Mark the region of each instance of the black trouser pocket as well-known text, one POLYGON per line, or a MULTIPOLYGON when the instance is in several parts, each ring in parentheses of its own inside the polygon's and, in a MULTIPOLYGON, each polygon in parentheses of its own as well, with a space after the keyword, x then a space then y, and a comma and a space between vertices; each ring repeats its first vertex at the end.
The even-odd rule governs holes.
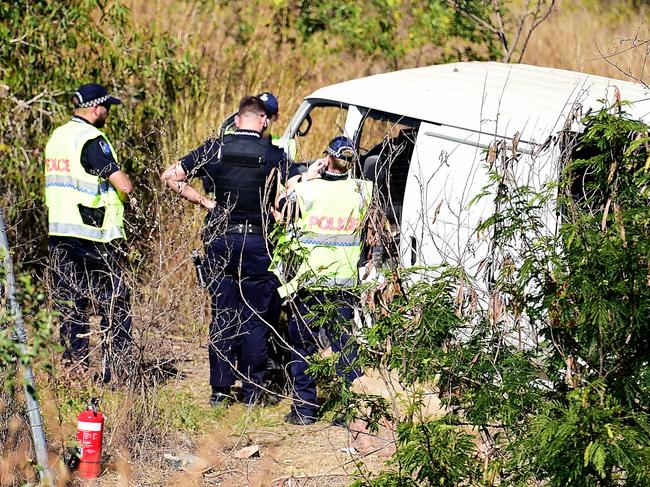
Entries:
POLYGON ((81 217, 84 224, 100 228, 102 227, 106 211, 104 207, 98 208, 90 208, 78 203, 78 209, 81 217))

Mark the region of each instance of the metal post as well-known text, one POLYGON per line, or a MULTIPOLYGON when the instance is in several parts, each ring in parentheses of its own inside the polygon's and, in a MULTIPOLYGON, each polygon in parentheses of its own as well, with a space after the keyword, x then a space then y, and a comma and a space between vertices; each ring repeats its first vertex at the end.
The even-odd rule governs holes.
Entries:
MULTIPOLYGON (((49 470, 47 448, 39 404, 35 396, 36 390, 34 377, 31 365, 22 366, 27 410, 35 452, 36 459, 39 466, 39 473, 42 485, 53 485, 51 474, 49 470)), ((19 344, 21 353, 25 353, 27 349, 26 345, 27 339, 21 308, 16 298, 16 284, 13 269, 12 257, 10 253, 3 212, 0 207, 0 255, 2 255, 7 281, 7 296, 10 309, 15 321, 15 338, 19 344)))

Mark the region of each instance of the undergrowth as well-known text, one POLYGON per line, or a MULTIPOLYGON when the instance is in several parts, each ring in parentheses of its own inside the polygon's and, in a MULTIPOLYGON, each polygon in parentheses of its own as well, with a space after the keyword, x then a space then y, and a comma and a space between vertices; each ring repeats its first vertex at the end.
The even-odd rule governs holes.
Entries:
POLYGON ((332 376, 331 360, 314 358, 310 370, 325 383, 337 382, 343 390, 331 398, 329 407, 345 413, 348 418, 361 418, 375 431, 384 419, 393 425, 397 450, 384 473, 375 476, 361 472, 356 486, 413 485, 529 485, 578 486, 647 485, 650 481, 650 421, 647 347, 650 306, 650 230, 648 148, 650 141, 648 126, 627 117, 620 103, 581 119, 585 129, 563 153, 561 179, 537 191, 518 182, 514 167, 525 162, 503 148, 491 162, 494 184, 480 196, 494 198, 498 211, 481 225, 493 235, 495 245, 491 263, 493 278, 486 303, 473 305, 472 294, 478 285, 456 269, 420 269, 401 272, 402 283, 394 280, 398 274, 387 272, 388 282, 365 295, 365 312, 372 316, 371 324, 360 331, 358 366, 394 374, 400 387, 386 383, 401 400, 390 402, 349 390, 332 376), (562 211, 558 234, 543 231, 548 204, 562 211), (423 399, 426 391, 434 391, 444 406, 435 416, 427 413, 423 399), (426 272, 426 278, 406 286, 410 272, 426 272), (404 395, 402 391, 412 389, 421 392, 404 395))
MULTIPOLYGON (((176 367, 188 350, 201 345, 207 319, 204 295, 195 286, 188 251, 197 243, 201 216, 160 191, 159 171, 214 131, 244 95, 271 89, 280 99, 280 126, 284 126, 304 95, 323 85, 383 71, 448 61, 502 59, 507 52, 491 28, 500 14, 508 37, 514 37, 521 2, 508 2, 495 11, 488 2, 389 1, 355 2, 312 1, 236 2, 134 2, 79 0, 65 2, 0 0, 0 204, 7 212, 13 251, 21 266, 21 299, 30 325, 30 354, 45 385, 46 425, 55 445, 66 445, 74 434, 74 417, 91 395, 102 395, 110 417, 108 454, 114 456, 126 446, 135 462, 151 456, 149 446, 173 442, 177 432, 197 434, 222 419, 221 412, 207 408, 207 399, 173 391, 166 382, 177 380, 176 367), (45 143, 52 129, 70 116, 70 95, 81 83, 99 81, 124 100, 124 105, 110 113, 106 131, 119 153, 121 165, 134 180, 141 210, 128 214, 129 272, 134 290, 137 362, 135 389, 106 391, 91 383, 70 383, 58 370, 53 321, 46 304, 46 226, 41 165, 45 143), (468 6, 470 17, 452 8, 452 4, 468 6)), ((601 157, 577 158, 566 168, 564 190, 577 172, 587 168, 594 178, 582 201, 563 200, 568 216, 557 239, 537 239, 514 270, 505 264, 490 303, 505 303, 506 314, 495 316, 473 306, 473 285, 459 268, 427 269, 429 279, 405 290, 409 272, 386 271, 387 287, 374 291, 365 311, 374 318, 363 336, 360 359, 365 368, 380 367, 398 375, 410 395, 392 400, 360 394, 331 377, 323 385, 327 408, 365 420, 372 430, 394 420, 398 448, 385 473, 360 475, 357 485, 524 485, 535 480, 553 485, 644 485, 648 480, 648 372, 644 352, 647 348, 647 233, 645 139, 633 143, 630 134, 644 134, 648 128, 604 111, 586 120, 588 130, 577 151, 596 151, 601 157), (512 346, 513 323, 505 315, 528 317, 537 337, 533 346, 512 346), (436 419, 423 416, 421 407, 432 390, 443 399, 446 413, 436 419)), ((536 195, 518 186, 501 193, 508 216, 487 222, 485 228, 498 228, 502 246, 510 246, 537 222, 536 195)), ((29 449, 21 402, 4 390, 0 407, 3 454, 14 446, 22 453, 29 449)), ((564 66, 566 37, 553 32, 548 21, 534 35, 523 60, 537 64, 564 66)), ((0 314, 0 364, 11 373, 18 359, 8 326, 12 317, 0 314)), ((35 477, 23 454, 2 459, 16 484, 35 477)), ((567 20, 566 32, 596 31, 582 12, 579 22, 567 20)), ((313 373, 326 378, 333 369, 333 358, 313 365, 313 373)), ((278 421, 274 412, 253 417, 254 423, 272 427, 278 421)), ((589 55, 578 51, 574 67, 582 69, 589 55)), ((645 46, 632 33, 623 45, 645 46)), ((606 66, 600 74, 623 75, 615 66, 606 66)), ((631 13, 619 5, 615 8, 631 23, 631 13)), ((602 2, 589 2, 601 19, 602 2)), ((565 2, 559 2, 565 20, 571 16, 565 2)))

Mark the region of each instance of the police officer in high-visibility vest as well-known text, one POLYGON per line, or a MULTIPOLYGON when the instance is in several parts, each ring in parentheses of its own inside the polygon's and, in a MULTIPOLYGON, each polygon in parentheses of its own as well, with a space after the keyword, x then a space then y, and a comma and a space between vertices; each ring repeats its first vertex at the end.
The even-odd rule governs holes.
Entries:
POLYGON ((73 95, 74 114, 71 120, 54 130, 45 148, 45 202, 48 208, 48 224, 52 293, 55 307, 59 315, 61 343, 64 347, 63 362, 71 368, 71 373, 83 371, 89 366, 89 319, 87 307, 92 303, 101 317, 100 325, 103 354, 102 379, 107 383, 115 372, 120 375, 128 371, 131 349, 131 326, 130 293, 121 265, 120 243, 125 239, 124 220, 124 202, 132 199, 133 186, 128 177, 120 168, 116 151, 105 134, 101 131, 112 105, 120 104, 121 100, 109 94, 103 86, 94 83, 81 86, 73 95))
POLYGON ((210 326, 209 353, 211 395, 210 400, 211 406, 227 405, 236 399, 231 388, 239 378, 242 382, 242 401, 249 406, 261 402, 268 353, 267 344, 271 325, 277 324, 280 303, 276 290, 278 281, 270 271, 269 244, 266 239, 267 228, 271 223, 270 210, 275 201, 276 183, 298 176, 298 170, 289 164, 283 151, 271 145, 270 140, 260 135, 268 122, 264 103, 257 97, 248 96, 241 100, 235 122, 237 129, 234 134, 225 135, 222 141, 213 137, 165 170, 161 177, 168 187, 187 200, 203 207, 207 212, 203 234, 211 299, 212 319, 210 326), (193 178, 202 178, 205 189, 211 197, 206 197, 187 182, 193 178))
POLYGON ((275 269, 283 284, 279 289, 280 295, 292 297, 291 307, 293 314, 289 321, 289 338, 293 348, 290 370, 293 386, 293 407, 284 420, 292 424, 305 425, 315 422, 318 409, 315 380, 306 373, 307 365, 305 358, 317 352, 317 331, 311 322, 315 319, 309 312, 318 306, 335 304, 338 315, 325 326, 334 352, 341 352, 337 373, 350 383, 362 373, 354 367, 355 350, 347 333, 334 333, 335 328, 347 328, 353 317, 354 296, 346 290, 358 285, 359 267, 362 250, 362 231, 371 200, 373 188, 372 182, 351 177, 349 169, 355 157, 354 143, 346 137, 338 136, 329 143, 325 157, 312 163, 300 182, 289 189, 288 206, 296 206, 287 213, 298 215, 294 225, 289 224, 290 232, 283 240, 283 247, 292 249, 292 257, 298 255, 303 257, 290 274, 286 271, 287 262, 279 262, 275 269))

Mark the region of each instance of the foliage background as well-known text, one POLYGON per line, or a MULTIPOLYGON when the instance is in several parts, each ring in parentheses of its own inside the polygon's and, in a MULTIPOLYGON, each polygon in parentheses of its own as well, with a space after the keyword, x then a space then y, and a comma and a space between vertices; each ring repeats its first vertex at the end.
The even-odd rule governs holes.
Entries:
MULTIPOLYGON (((72 91, 83 82, 100 81, 121 97, 125 104, 112 112, 106 128, 127 172, 133 177, 143 210, 127 215, 141 367, 164 371, 173 340, 188 340, 192 348, 205 333, 204 296, 186 291, 194 286, 187 252, 197 241, 201 212, 179 204, 160 190, 158 175, 163 167, 201 142, 233 110, 241 96, 270 89, 280 98, 280 127, 285 126, 301 99, 319 86, 384 71, 459 60, 500 60, 509 53, 493 30, 500 18, 515 60, 621 78, 648 79, 644 69, 648 46, 648 5, 638 1, 557 1, 550 17, 537 28, 526 47, 513 42, 527 1, 493 1, 377 0, 366 2, 323 0, 285 0, 238 2, 226 0, 27 1, 0 0, 0 205, 7 213, 17 263, 28 276, 22 278, 29 321, 40 336, 49 336, 49 317, 40 315, 46 250, 46 220, 43 206, 42 151, 52 129, 70 116, 72 91), (462 6, 467 15, 460 15, 454 5, 462 6)), ((566 477, 557 476, 559 486, 581 471, 586 485, 608 485, 621 462, 615 456, 628 451, 638 464, 638 479, 647 478, 647 444, 646 405, 628 401, 626 394, 637 380, 646 389, 648 374, 625 376, 621 383, 607 384, 602 377, 587 377, 579 390, 541 397, 527 388, 540 372, 532 356, 513 351, 499 356, 499 371, 518 370, 506 383, 477 392, 471 380, 484 382, 496 365, 477 353, 489 336, 477 336, 474 348, 445 349, 452 331, 464 324, 448 312, 451 305, 444 297, 457 275, 443 274, 435 285, 411 296, 416 301, 396 302, 394 319, 403 319, 403 307, 433 302, 421 328, 423 348, 408 355, 409 326, 401 327, 403 349, 393 349, 396 367, 405 366, 402 380, 408 385, 436 377, 408 375, 422 363, 439 365, 451 390, 464 394, 448 398, 456 413, 434 421, 424 421, 414 413, 400 417, 399 449, 392 466, 383 476, 361 480, 384 486, 438 478, 450 484, 465 482, 489 485, 498 475, 518 486, 533 478, 548 479, 547 464, 566 465, 566 477), (520 443, 499 442, 505 435, 488 427, 481 433, 496 436, 495 451, 488 468, 477 464, 472 436, 458 426, 467 423, 488 425, 496 418, 520 443), (543 447, 567 442, 568 437, 582 454, 570 459, 554 457, 559 449, 543 447), (513 453, 517 447, 536 458, 535 464, 513 453), (432 440, 446 448, 429 449, 432 440), (628 438, 629 444, 610 440, 628 438), (592 426, 590 435, 578 436, 592 426)), ((106 396, 108 411, 116 419, 109 433, 135 457, 146 458, 146 444, 164 441, 181 424, 200 429, 199 412, 185 399, 144 383, 134 396, 122 391, 106 396), (127 414, 120 406, 126 402, 133 407, 127 414)), ((80 406, 54 368, 44 368, 50 405, 51 434, 58 440, 70 436, 69 419, 80 406)), ((376 422, 385 405, 351 395, 346 398, 376 422)), ((575 296, 563 296, 559 302, 547 301, 570 315, 576 309, 575 296)), ((549 366, 557 374, 566 358, 556 356, 549 366)), ((389 333, 379 327, 374 339, 383 344, 389 333)), ((586 354, 593 353, 591 336, 584 336, 586 354)), ((377 321, 393 332, 393 320, 377 321)), ((411 412, 422 397, 415 393, 411 412)), ((10 437, 13 430, 4 428, 2 437, 10 437)), ((3 420, 13 411, 2 408, 3 420)))
MULTIPOLYGON (((70 94, 83 82, 100 81, 124 98, 125 104, 113 112, 106 129, 119 152, 123 165, 136 179, 147 202, 157 184, 155 176, 161 166, 189 150, 216 128, 243 95, 271 89, 281 99, 280 127, 284 126, 304 95, 323 85, 379 72, 458 60, 500 60, 507 54, 494 30, 500 21, 510 49, 523 50, 523 44, 514 42, 521 19, 525 28, 532 15, 524 16, 527 1, 498 2, 496 11, 490 2, 458 2, 438 0, 375 0, 366 3, 326 0, 286 0, 239 2, 208 0, 99 1, 77 0, 63 4, 48 1, 14 2, 5 0, 0 3, 0 65, 2 69, 0 92, 0 165, 4 172, 0 187, 4 207, 8 208, 22 262, 36 263, 44 254, 45 233, 40 158, 50 131, 70 114, 70 94), (464 8, 465 15, 460 15, 454 5, 464 8)), ((643 78, 647 8, 638 2, 557 2, 551 16, 535 31, 523 55, 523 62, 573 69, 616 77, 643 78)), ((148 236, 146 218, 128 232, 140 243, 148 236)))

